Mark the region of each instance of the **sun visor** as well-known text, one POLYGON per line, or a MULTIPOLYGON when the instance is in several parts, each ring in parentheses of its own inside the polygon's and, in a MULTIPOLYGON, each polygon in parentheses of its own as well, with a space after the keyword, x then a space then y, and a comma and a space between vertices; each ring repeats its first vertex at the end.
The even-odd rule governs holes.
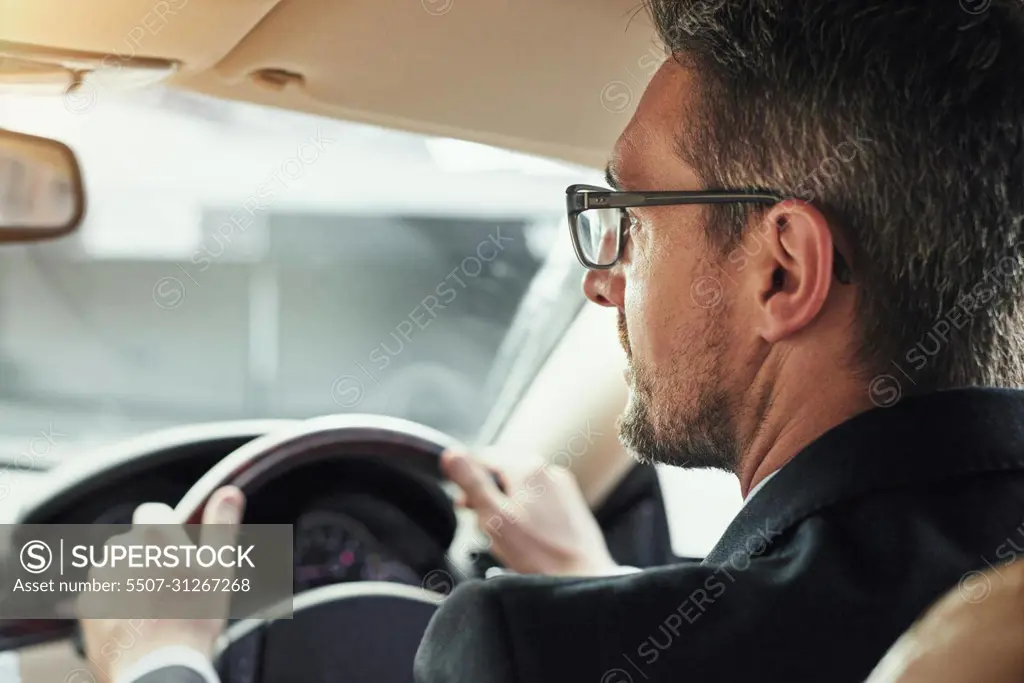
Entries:
MULTIPOLYGON (((278 4, 279 0, 107 0, 101 2, 69 2, 65 0, 32 0, 28 2, 6 3, 0 10, 0 50, 10 51, 12 42, 22 50, 32 46, 36 54, 44 51, 50 57, 61 58, 88 56, 112 63, 125 63, 139 59, 179 65, 186 70, 203 70, 218 62, 278 4)), ((25 56, 23 61, 39 61, 25 56)), ((40 78, 52 77, 39 73, 40 78)))
POLYGON ((459 138, 601 166, 618 134, 628 121, 638 98, 664 56, 649 21, 632 0, 558 0, 402 0, 311 0, 282 4, 241 41, 210 73, 181 75, 175 82, 201 91, 428 134, 459 138))

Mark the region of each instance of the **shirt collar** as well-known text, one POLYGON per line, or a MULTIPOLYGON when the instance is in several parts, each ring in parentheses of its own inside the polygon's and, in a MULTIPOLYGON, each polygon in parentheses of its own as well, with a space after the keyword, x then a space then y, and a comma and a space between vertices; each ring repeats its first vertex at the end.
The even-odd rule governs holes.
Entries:
POLYGON ((765 485, 771 479, 782 469, 780 468, 770 473, 749 491, 743 502, 744 507, 765 485))

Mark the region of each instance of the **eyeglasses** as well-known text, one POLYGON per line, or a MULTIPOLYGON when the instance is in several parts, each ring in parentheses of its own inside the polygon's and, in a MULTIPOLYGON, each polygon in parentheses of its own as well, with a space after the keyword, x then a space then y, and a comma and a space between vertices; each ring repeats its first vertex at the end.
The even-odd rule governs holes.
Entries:
MULTIPOLYGON (((577 184, 568 187, 566 191, 567 214, 574 249, 581 264, 587 269, 602 270, 611 268, 621 259, 632 218, 624 209, 640 207, 680 205, 710 205, 737 203, 775 204, 785 200, 782 196, 773 193, 754 191, 719 191, 713 190, 637 192, 613 191, 602 187, 577 184)), ((851 271, 843 258, 836 249, 833 257, 836 277, 843 285, 852 282, 851 271)))

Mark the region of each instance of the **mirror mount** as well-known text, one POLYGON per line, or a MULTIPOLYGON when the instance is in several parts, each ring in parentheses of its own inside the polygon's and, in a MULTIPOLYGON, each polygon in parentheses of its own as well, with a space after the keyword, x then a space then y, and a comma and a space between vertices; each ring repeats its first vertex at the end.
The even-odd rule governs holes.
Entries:
POLYGON ((157 58, 67 50, 0 40, 0 90, 7 92, 51 93, 57 95, 67 94, 83 89, 94 89, 101 85, 105 88, 116 90, 136 89, 162 82, 177 73, 181 65, 176 61, 157 58))

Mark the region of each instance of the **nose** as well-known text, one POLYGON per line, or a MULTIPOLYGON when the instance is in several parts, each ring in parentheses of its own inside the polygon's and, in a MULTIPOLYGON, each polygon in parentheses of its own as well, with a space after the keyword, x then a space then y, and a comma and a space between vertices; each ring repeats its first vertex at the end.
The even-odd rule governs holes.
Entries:
POLYGON ((585 296, 592 302, 602 306, 622 308, 623 303, 624 281, 617 266, 610 269, 600 270, 589 270, 585 273, 582 284, 585 296))

